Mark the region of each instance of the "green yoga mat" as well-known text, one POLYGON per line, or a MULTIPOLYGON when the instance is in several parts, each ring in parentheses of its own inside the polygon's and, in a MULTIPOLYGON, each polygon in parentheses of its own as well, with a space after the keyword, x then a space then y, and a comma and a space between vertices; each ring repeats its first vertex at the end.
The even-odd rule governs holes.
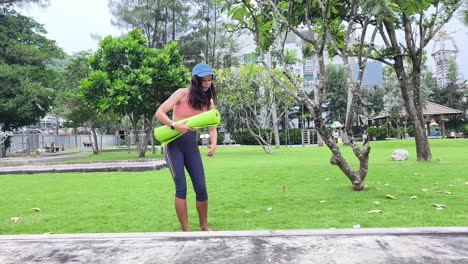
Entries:
MULTIPOLYGON (((191 128, 196 129, 202 128, 210 126, 215 126, 219 125, 220 121, 220 114, 217 109, 213 109, 203 113, 184 119, 176 121, 176 123, 181 123, 187 121, 186 125, 191 128)), ((154 133, 155 137, 158 141, 162 142, 163 145, 166 145, 177 138, 182 135, 178 130, 172 130, 169 126, 164 125, 154 129, 154 133)))

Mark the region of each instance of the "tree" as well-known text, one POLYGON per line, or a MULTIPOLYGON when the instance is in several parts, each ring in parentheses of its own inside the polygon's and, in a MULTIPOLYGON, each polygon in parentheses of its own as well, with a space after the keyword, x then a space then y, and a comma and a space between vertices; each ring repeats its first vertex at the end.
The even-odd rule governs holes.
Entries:
POLYGON ((130 118, 133 130, 138 136, 140 130, 145 136, 141 142, 137 135, 136 141, 140 157, 144 157, 152 133, 154 112, 160 104, 164 101, 177 89, 188 84, 188 70, 182 65, 182 58, 179 53, 175 42, 167 45, 160 49, 148 48, 145 38, 139 28, 122 37, 116 38, 109 36, 100 42, 99 47, 95 54, 90 58, 89 62, 91 69, 89 76, 81 85, 81 94, 88 106, 101 113, 114 112, 122 118, 126 115, 130 118), (138 125, 141 121, 142 127, 142 132, 138 125))
POLYGON ((114 17, 113 24, 120 28, 126 29, 141 28, 148 41, 148 46, 154 48, 161 48, 165 45, 173 41, 178 41, 181 53, 186 60, 186 66, 191 68, 198 62, 203 61, 215 68, 232 66, 235 60, 233 55, 238 51, 238 46, 233 38, 233 34, 226 32, 223 25, 224 23, 221 15, 220 8, 213 0, 190 1, 174 0, 131 1, 125 0, 109 0, 109 6, 114 17))
POLYGON ((325 101, 326 105, 325 110, 327 114, 325 122, 328 124, 332 124, 334 121, 338 121, 342 122, 346 119, 347 99, 347 89, 348 85, 346 77, 346 71, 343 66, 333 65, 328 65, 325 73, 324 80, 324 84, 326 93, 326 97, 325 101))
POLYGON ((271 147, 273 128, 276 125, 273 117, 276 112, 276 105, 286 106, 280 111, 280 116, 284 114, 285 110, 292 103, 290 97, 285 96, 284 92, 272 81, 264 67, 254 64, 241 67, 240 69, 235 68, 225 69, 217 73, 217 87, 220 91, 218 106, 222 109, 228 109, 238 114, 249 132, 257 141, 268 155, 274 152, 271 147))
POLYGON ((369 90, 366 90, 366 100, 369 104, 368 111, 370 116, 374 116, 382 111, 384 107, 384 100, 385 90, 380 87, 376 85, 372 85, 369 90))
MULTIPOLYGON (((383 98, 384 103, 383 107, 383 111, 388 115, 387 122, 387 127, 391 126, 392 121, 396 124, 397 128, 400 138, 402 138, 404 134, 401 131, 400 126, 400 122, 401 118, 405 118, 404 112, 403 99, 401 94, 401 90, 399 89, 399 85, 396 81, 396 75, 392 67, 384 67, 384 88, 386 92, 383 98)), ((391 137, 389 129, 387 131, 387 137, 391 137)))
POLYGON ((50 1, 48 0, 2 0, 0 4, 0 8, 2 6, 9 8, 13 6, 21 7, 26 6, 30 4, 35 4, 41 7, 46 7, 48 6, 50 1))
MULTIPOLYGON (((49 1, 3 1, 0 6, 0 129, 9 130, 36 123, 49 109, 54 99, 55 81, 58 73, 52 68, 54 58, 61 58, 63 54, 62 50, 56 46, 55 42, 45 37, 46 32, 42 26, 35 21, 16 12, 13 7, 33 3, 45 4, 49 1)), ((7 139, 0 150, 3 154, 10 145, 11 140, 7 139)))
POLYGON ((417 161, 431 160, 432 156, 425 128, 425 123, 423 115, 423 108, 425 103, 422 98, 423 94, 421 87, 421 74, 424 57, 424 49, 441 27, 448 22, 455 12, 461 6, 461 1, 443 1, 413 0, 403 1, 399 0, 383 1, 365 0, 362 4, 368 12, 375 17, 376 27, 384 44, 382 47, 372 46, 372 57, 394 68, 398 79, 407 114, 413 124, 416 144, 417 161))
POLYGON ((434 76, 433 72, 432 72, 426 68, 428 67, 426 67, 422 75, 424 87, 425 86, 429 92, 428 98, 430 98, 431 94, 438 90, 436 78, 434 76))
POLYGON ((77 131, 79 127, 83 127, 88 131, 90 138, 90 142, 93 142, 92 147, 94 155, 99 153, 99 147, 96 140, 98 138, 90 137, 96 134, 96 127, 98 127, 99 116, 97 111, 87 105, 83 99, 79 95, 81 84, 88 76, 90 69, 88 62, 92 54, 88 51, 82 51, 69 58, 62 73, 61 89, 54 103, 54 107, 55 111, 60 111, 61 115, 65 117, 67 121, 67 126, 72 127, 75 133, 75 145, 78 145, 77 131))
POLYGON ((361 82, 369 50, 365 48, 364 41, 369 37, 372 44, 375 37, 376 31, 367 36, 367 31, 363 30, 353 55, 357 56, 359 68, 357 81, 353 79, 352 69, 354 65, 349 62, 349 57, 352 52, 350 42, 351 36, 358 26, 366 28, 372 24, 370 18, 359 14, 359 3, 355 1, 340 3, 336 1, 264 1, 255 3, 246 0, 242 1, 226 1, 225 9, 229 10, 228 14, 236 23, 237 28, 248 28, 252 33, 260 54, 260 59, 274 81, 298 101, 303 103, 314 118, 315 127, 332 153, 330 162, 339 167, 352 183, 353 190, 360 191, 367 187, 363 182, 367 174, 370 148, 367 136, 367 115, 363 110, 361 82), (346 120, 346 131, 354 154, 359 161, 359 169, 353 169, 342 154, 322 117, 322 103, 324 92, 323 78, 325 71, 324 52, 326 48, 332 58, 337 53, 344 62, 351 97, 349 98, 352 111, 348 113, 346 120), (312 101, 301 88, 301 83, 288 71, 287 67, 282 67, 283 73, 296 88, 293 92, 284 83, 272 70, 264 59, 279 33, 284 32, 293 32, 305 41, 313 45, 317 55, 321 79, 317 84, 317 97, 312 101), (353 140, 351 128, 355 117, 359 117, 357 121, 362 127, 363 143, 362 148, 353 140), (306 34, 298 28, 306 28, 306 34))
POLYGON ((465 0, 463 4, 463 8, 461 12, 461 20, 464 24, 468 26, 468 1, 465 0))
MULTIPOLYGON (((81 51, 68 58, 64 68, 61 74, 61 81, 59 86, 63 89, 58 91, 58 94, 54 104, 53 108, 64 116, 68 116, 72 112, 76 110, 77 98, 82 81, 87 78, 90 71, 90 68, 88 64, 89 57, 91 56, 91 51, 81 51)), ((70 121, 73 123, 73 120, 70 121)))
POLYGON ((195 2, 192 6, 190 14, 191 16, 189 25, 190 31, 179 39, 180 50, 185 59, 185 64, 188 68, 192 68, 198 62, 203 61, 211 65, 215 68, 227 68, 238 65, 236 54, 239 49, 239 45, 236 40, 238 37, 236 32, 230 32, 225 29, 226 20, 221 11, 221 6, 217 4, 214 0, 200 0, 195 2))
MULTIPOLYGON (((453 59, 449 61, 448 76, 448 83, 445 88, 439 89, 437 88, 433 89, 432 100, 436 103, 450 107, 459 110, 464 111, 465 105, 462 99, 463 97, 462 87, 459 83, 458 76, 458 67, 455 60, 453 59)), ((460 123, 461 116, 450 116, 449 119, 453 122, 455 127, 457 127, 457 123, 460 123)))
POLYGON ((187 1, 175 0, 155 0, 151 1, 141 0, 134 1, 124 0, 109 0, 109 7, 114 18, 111 23, 121 29, 128 29, 141 28, 147 40, 148 46, 152 48, 160 48, 183 35, 187 28, 189 7, 187 1))
POLYGON ((45 36, 46 32, 42 26, 30 18, 23 16, 11 9, 4 8, 0 10, 0 124, 3 124, 4 129, 9 130, 36 123, 42 117, 48 112, 54 100, 55 82, 58 76, 57 71, 52 67, 54 58, 59 58, 63 57, 63 51, 57 47, 55 41, 47 39, 45 36))

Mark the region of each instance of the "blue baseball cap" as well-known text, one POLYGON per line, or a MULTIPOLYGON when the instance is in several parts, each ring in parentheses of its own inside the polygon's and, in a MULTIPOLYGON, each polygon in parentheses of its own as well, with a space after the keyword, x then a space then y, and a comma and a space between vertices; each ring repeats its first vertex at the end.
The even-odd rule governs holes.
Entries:
POLYGON ((214 75, 214 71, 213 70, 210 66, 206 64, 201 63, 196 65, 195 65, 192 71, 192 76, 205 77, 205 76, 214 75))

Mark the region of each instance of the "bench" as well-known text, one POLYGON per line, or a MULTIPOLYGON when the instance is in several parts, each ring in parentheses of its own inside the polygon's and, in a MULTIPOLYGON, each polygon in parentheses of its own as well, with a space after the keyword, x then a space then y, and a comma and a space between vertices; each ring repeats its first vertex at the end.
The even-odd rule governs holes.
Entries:
POLYGON ((229 144, 229 145, 234 144, 236 144, 236 142, 233 138, 232 140, 230 133, 224 133, 224 140, 222 142, 224 145, 229 144))
POLYGON ((92 147, 92 143, 88 142, 83 142, 83 146, 86 147, 92 147))
POLYGON ((58 152, 60 151, 60 147, 57 147, 53 144, 50 145, 50 146, 46 144, 45 148, 45 152, 58 152))

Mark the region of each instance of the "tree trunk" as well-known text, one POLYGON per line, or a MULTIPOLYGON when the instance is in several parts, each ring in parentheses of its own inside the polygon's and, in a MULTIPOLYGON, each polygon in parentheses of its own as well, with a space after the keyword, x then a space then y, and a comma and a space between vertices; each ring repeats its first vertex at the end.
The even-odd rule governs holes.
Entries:
POLYGON ((396 56, 395 61, 394 68, 397 75, 399 81, 400 87, 404 101, 407 114, 410 120, 413 121, 413 126, 414 130, 416 147, 417 157, 417 161, 427 161, 432 160, 432 156, 428 140, 424 126, 424 120, 422 112, 418 112, 418 108, 412 93, 411 86, 408 81, 406 74, 404 70, 403 62, 401 56, 396 56))
POLYGON ((73 131, 74 131, 75 145, 77 149, 79 147, 78 144, 77 127, 76 129, 75 127, 73 131))
POLYGON ((151 136, 150 137, 152 149, 152 154, 155 154, 156 153, 156 149, 154 137, 154 130, 150 129, 151 136))
POLYGON ((279 125, 277 113, 276 105, 274 102, 271 107, 272 107, 271 112, 272 110, 272 117, 273 129, 275 145, 276 148, 280 148, 280 142, 279 131, 278 127, 279 125))
MULTIPOLYGON (((354 191, 360 191, 365 190, 367 186, 363 183, 368 171, 368 164, 370 149, 368 137, 363 138, 362 151, 352 138, 350 140, 350 145, 353 150, 353 152, 359 161, 359 169, 354 171, 350 165, 349 165, 341 153, 333 137, 326 126, 322 117, 322 100, 318 95, 313 102, 309 97, 301 97, 296 93, 289 92, 289 94, 303 103, 304 103, 308 111, 313 115, 315 127, 319 135, 319 145, 322 140, 328 147, 332 153, 330 161, 332 165, 337 165, 352 183, 352 187, 354 191)), ((289 88, 274 74, 272 70, 266 62, 262 61, 263 64, 275 82, 281 86, 283 90, 288 92, 289 88)), ((320 49, 317 54, 319 67, 321 73, 325 72, 325 65, 322 51, 320 49)), ((317 82, 317 95, 323 94, 323 82, 317 82)))
POLYGON ((359 159, 359 170, 353 170, 352 168, 342 155, 334 139, 323 124, 324 123, 316 119, 316 122, 322 123, 317 129, 323 140, 328 147, 332 152, 332 156, 330 159, 330 163, 333 165, 337 165, 352 183, 352 189, 355 191, 361 191, 366 190, 367 186, 364 182, 366 176, 368 171, 368 164, 370 149, 370 147, 363 149, 362 153, 356 157, 359 159))
POLYGON ((416 144, 417 160, 422 161, 432 160, 432 156, 427 136, 424 127, 424 121, 421 104, 420 97, 420 65, 422 57, 422 50, 417 50, 413 43, 411 47, 410 45, 412 37, 409 36, 412 34, 408 17, 404 16, 405 24, 405 35, 407 40, 412 67, 413 74, 412 83, 409 82, 409 79, 405 71, 405 67, 404 60, 408 58, 403 56, 403 52, 397 39, 395 26, 393 22, 394 21, 384 20, 384 24, 389 37, 390 45, 394 50, 395 52, 393 67, 397 76, 404 101, 406 111, 409 118, 413 123, 416 144))
POLYGON ((99 154, 99 149, 97 137, 96 130, 96 125, 93 123, 91 126, 91 134, 89 136, 90 142, 92 142, 93 155, 94 154, 99 154))
MULTIPOLYGON (((295 92, 291 92, 289 88, 273 72, 270 66, 265 62, 262 52, 260 55, 263 64, 275 82, 280 85, 283 89, 300 102, 305 104, 309 112, 313 115, 315 127, 321 137, 333 154, 330 160, 331 164, 338 166, 351 182, 353 190, 360 191, 366 189, 366 185, 363 183, 368 171, 368 164, 370 149, 369 142, 366 136, 363 140, 362 151, 351 136, 350 140, 350 145, 354 154, 359 159, 359 169, 355 170, 349 165, 341 153, 333 137, 326 126, 322 114, 322 99, 321 97, 324 93, 323 78, 325 71, 325 65, 323 53, 327 38, 325 34, 320 35, 319 41, 315 37, 315 33, 312 31, 312 35, 308 37, 303 36, 303 39, 313 44, 314 48, 317 53, 318 63, 321 75, 320 81, 316 85, 318 90, 315 103, 300 88, 295 92)), ((317 2, 322 10, 324 28, 322 32, 327 32, 328 19, 326 14, 328 13, 321 1, 317 2)), ((283 18, 273 1, 268 1, 271 5, 278 16, 283 18)), ((258 48, 262 51, 258 32, 254 31, 258 48)), ((300 36, 303 35, 288 24, 287 26, 300 36)), ((355 107, 356 103, 351 103, 351 108, 355 107)), ((352 126, 352 123, 348 122, 346 126, 352 126)), ((309 28, 312 25, 308 24, 309 28)))
POLYGON ((427 161, 432 160, 432 156, 427 136, 424 128, 419 125, 414 125, 415 140, 416 142, 417 160, 420 161, 427 161))
MULTIPOLYGON (((153 137, 152 128, 153 124, 153 120, 152 117, 150 118, 145 118, 144 124, 144 128, 145 136, 142 142, 138 145, 139 147, 138 149, 139 153, 139 157, 145 157, 145 156, 147 149, 148 144, 153 137)), ((153 153, 155 153, 155 151, 153 148, 153 153)))
POLYGON ((395 124, 397 128, 397 137, 398 139, 402 139, 403 138, 403 134, 401 128, 399 124, 399 120, 397 119, 393 119, 393 121, 395 124))
MULTIPOLYGON (((352 168, 343 156, 333 136, 326 127, 322 115, 322 101, 319 99, 318 103, 312 104, 311 100, 306 100, 305 104, 309 112, 313 114, 314 118, 315 127, 320 136, 323 141, 332 152, 332 156, 330 159, 330 163, 339 167, 341 170, 351 182, 353 191, 363 191, 368 187, 363 183, 368 172, 368 165, 370 149, 367 133, 363 140, 362 149, 360 149, 352 137, 353 112, 357 112, 353 93, 348 99, 347 103, 350 108, 347 111, 345 126, 345 134, 347 134, 348 143, 353 150, 353 152, 359 161, 359 169, 355 170, 352 168)), ((344 60, 347 67, 347 77, 349 84, 349 89, 352 93, 354 90, 353 72, 351 69, 348 61, 344 60)), ((322 52, 318 52, 318 56, 320 72, 325 73, 325 66, 322 52)), ((323 90, 323 83, 319 83, 318 86, 319 94, 321 94, 323 90)), ((367 123, 363 123, 366 128, 363 130, 367 132, 367 123)))
POLYGON ((345 126, 344 133, 342 134, 346 134, 346 136, 342 136, 343 144, 344 145, 349 145, 349 137, 347 136, 352 136, 352 134, 348 134, 348 131, 352 131, 353 121, 353 91, 354 83, 353 78, 354 72, 354 65, 349 66, 349 61, 345 66, 347 70, 347 79, 348 83, 347 96, 347 103, 344 128, 345 126))
POLYGON ((6 148, 4 148, 4 146, 2 142, 0 142, 0 159, 6 156, 6 148))

